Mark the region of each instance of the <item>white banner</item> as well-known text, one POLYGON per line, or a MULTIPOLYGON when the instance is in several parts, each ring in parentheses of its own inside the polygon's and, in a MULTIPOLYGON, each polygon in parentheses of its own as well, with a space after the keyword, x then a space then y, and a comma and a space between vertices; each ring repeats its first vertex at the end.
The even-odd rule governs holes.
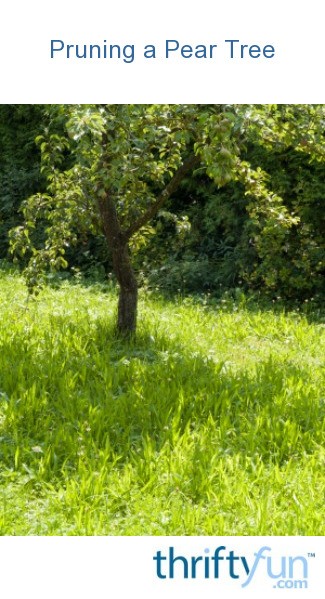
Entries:
POLYGON ((242 597, 270 599, 281 597, 300 597, 304 599, 324 599, 324 584, 323 577, 325 552, 324 539, 320 537, 8 537, 0 539, 0 553, 2 596, 12 599, 52 599, 90 598, 103 599, 108 597, 163 598, 173 599, 205 597, 206 599, 242 597))
POLYGON ((16 2, 2 2, 0 10, 0 42, 1 84, 0 99, 2 103, 207 103, 324 103, 324 47, 322 3, 317 0, 307 2, 275 0, 269 2, 258 0, 223 2, 212 0, 166 0, 160 1, 143 0, 118 2, 74 0, 56 0, 55 4, 41 0, 16 0, 16 2))

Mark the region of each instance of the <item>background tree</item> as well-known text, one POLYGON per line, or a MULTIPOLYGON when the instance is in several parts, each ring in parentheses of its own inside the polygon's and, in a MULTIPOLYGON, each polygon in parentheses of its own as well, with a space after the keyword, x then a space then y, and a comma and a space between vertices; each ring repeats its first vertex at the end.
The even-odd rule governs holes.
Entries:
POLYGON ((82 234, 103 232, 112 257, 113 268, 120 288, 117 325, 120 334, 134 333, 136 326, 137 296, 137 283, 130 258, 130 251, 136 251, 154 231, 154 219, 190 173, 207 175, 219 188, 235 180, 241 185, 248 200, 246 207, 251 221, 257 225, 254 242, 261 256, 267 257, 270 246, 284 247, 292 230, 299 221, 299 215, 285 205, 281 196, 268 189, 269 177, 258 164, 252 166, 247 160, 247 145, 253 144, 269 151, 290 148, 303 153, 316 163, 324 160, 324 141, 323 137, 324 113, 322 107, 307 106, 165 105, 76 105, 48 107, 49 128, 37 140, 40 147, 42 164, 41 171, 47 182, 47 193, 34 194, 23 205, 25 223, 12 231, 11 237, 13 252, 30 257, 26 275, 29 288, 33 290, 45 268, 56 269, 67 266, 66 253, 82 234), (41 243, 35 234, 40 222, 45 232, 44 239, 41 243), (58 133, 58 123, 63 124, 64 134, 58 133))
MULTIPOLYGON (((202 172, 186 178, 176 195, 159 216, 157 224, 157 233, 137 255, 135 265, 147 285, 171 292, 194 293, 208 292, 216 296, 239 287, 245 292, 251 291, 273 299, 280 296, 284 300, 299 302, 312 299, 321 301, 321 296, 324 291, 325 223, 324 203, 325 191, 325 169, 322 161, 311 160, 309 155, 298 151, 294 148, 274 148, 270 150, 258 144, 249 144, 241 157, 257 168, 260 164, 269 177, 269 186, 282 200, 284 206, 296 219, 296 223, 286 230, 285 237, 276 239, 267 232, 262 209, 256 215, 254 201, 239 181, 232 181, 220 189, 202 172)), ((277 229, 276 222, 269 221, 273 229, 277 229)))
POLYGON ((22 200, 34 193, 43 189, 44 184, 40 172, 40 152, 35 143, 35 138, 40 132, 40 127, 46 127, 46 117, 44 107, 36 105, 0 105, 0 259, 6 257, 8 252, 8 231, 22 221, 22 216, 19 210, 22 200))

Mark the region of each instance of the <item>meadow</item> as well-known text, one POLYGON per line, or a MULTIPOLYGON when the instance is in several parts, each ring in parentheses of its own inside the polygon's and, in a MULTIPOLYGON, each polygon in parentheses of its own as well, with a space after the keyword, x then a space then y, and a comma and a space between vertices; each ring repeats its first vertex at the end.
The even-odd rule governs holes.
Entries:
POLYGON ((325 535, 324 362, 324 327, 317 314, 258 307, 241 296, 235 301, 228 298, 216 302, 180 297, 172 301, 146 294, 141 295, 138 338, 125 343, 114 336, 116 293, 109 287, 68 282, 43 290, 37 298, 28 300, 22 279, 12 272, 0 273, 0 534, 5 535, 325 535))

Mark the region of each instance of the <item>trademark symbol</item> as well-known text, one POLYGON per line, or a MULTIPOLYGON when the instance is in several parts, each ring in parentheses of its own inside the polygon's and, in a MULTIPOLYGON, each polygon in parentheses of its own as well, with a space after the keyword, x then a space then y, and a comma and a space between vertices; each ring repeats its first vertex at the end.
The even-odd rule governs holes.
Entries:
POLYGON ((308 552, 308 557, 313 558, 315 558, 315 553, 313 552, 308 552))

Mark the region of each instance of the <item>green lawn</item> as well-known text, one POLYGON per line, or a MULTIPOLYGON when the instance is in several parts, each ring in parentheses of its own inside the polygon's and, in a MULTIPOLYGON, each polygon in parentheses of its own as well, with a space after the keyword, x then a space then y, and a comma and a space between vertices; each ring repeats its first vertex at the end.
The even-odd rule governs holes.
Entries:
POLYGON ((19 277, 2 272, 0 284, 0 533, 7 535, 325 535, 325 512, 324 387, 322 359, 325 354, 323 326, 296 312, 283 314, 226 301, 211 307, 189 300, 170 302, 152 298, 141 298, 138 340, 128 347, 112 335, 116 298, 114 294, 98 287, 64 284, 60 289, 48 289, 26 305, 26 291, 19 277))

